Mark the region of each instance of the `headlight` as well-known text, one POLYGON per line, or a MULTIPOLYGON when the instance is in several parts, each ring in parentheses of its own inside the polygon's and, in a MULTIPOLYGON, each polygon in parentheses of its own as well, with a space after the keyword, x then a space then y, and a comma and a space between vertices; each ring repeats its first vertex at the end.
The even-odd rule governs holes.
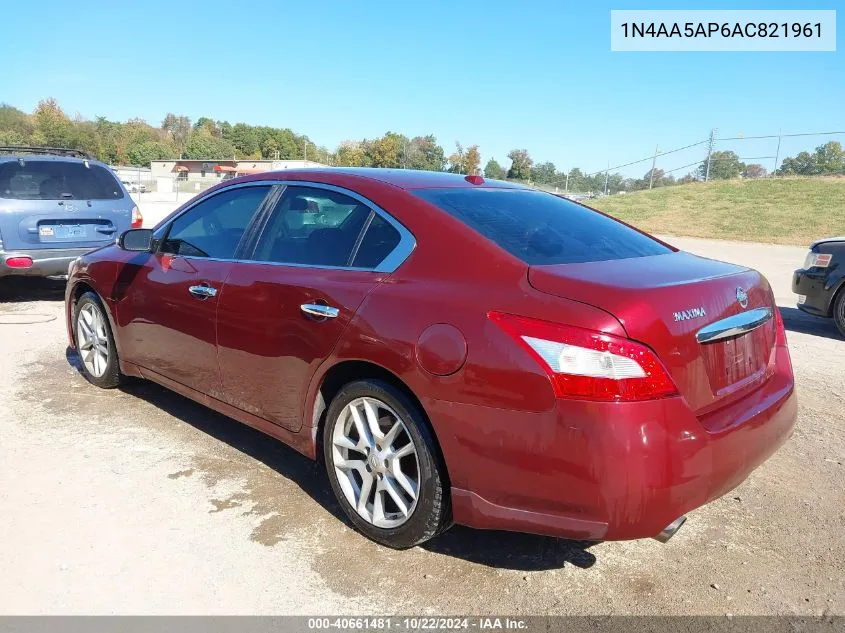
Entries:
POLYGON ((805 270, 813 267, 826 268, 831 262, 832 258, 832 254, 809 252, 805 260, 804 266, 805 270))

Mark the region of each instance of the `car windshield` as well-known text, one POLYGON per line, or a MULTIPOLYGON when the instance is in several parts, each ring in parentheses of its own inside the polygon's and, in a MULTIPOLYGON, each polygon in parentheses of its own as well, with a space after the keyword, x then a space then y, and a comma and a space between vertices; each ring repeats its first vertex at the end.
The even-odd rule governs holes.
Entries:
POLYGON ((37 160, 24 159, 0 163, 0 197, 5 198, 29 200, 54 200, 71 199, 94 200, 110 200, 123 198, 124 194, 116 178, 104 168, 95 164, 82 162, 37 160))
POLYGON ((564 264, 611 260, 665 254, 673 251, 656 240, 604 215, 557 196, 543 192, 520 189, 513 190, 489 188, 450 188, 446 189, 424 189, 413 191, 415 195, 435 205, 529 265, 564 264))

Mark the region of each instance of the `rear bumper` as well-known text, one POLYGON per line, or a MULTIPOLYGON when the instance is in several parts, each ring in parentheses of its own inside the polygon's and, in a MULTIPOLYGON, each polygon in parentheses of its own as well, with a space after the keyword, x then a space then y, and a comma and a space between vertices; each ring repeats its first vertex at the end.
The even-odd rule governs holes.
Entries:
POLYGON ((808 314, 825 317, 831 316, 831 302, 836 290, 828 276, 827 271, 813 272, 804 269, 800 269, 793 272, 792 291, 800 297, 797 307, 808 314))
POLYGON ((0 250, 0 277, 15 275, 16 276, 34 276, 38 277, 61 276, 67 276, 69 264, 78 257, 95 249, 89 248, 75 249, 41 249, 6 251, 0 250), (27 257, 32 259, 32 266, 27 268, 11 268, 5 262, 12 257, 27 257))
POLYGON ((585 540, 620 540, 653 537, 678 517, 729 492, 778 449, 791 434, 798 413, 787 349, 778 349, 777 373, 754 393, 702 420, 695 416, 682 397, 639 403, 604 403, 560 401, 553 412, 534 414, 435 402, 430 414, 446 460, 452 485, 453 514, 456 522, 478 528, 522 531, 585 540))

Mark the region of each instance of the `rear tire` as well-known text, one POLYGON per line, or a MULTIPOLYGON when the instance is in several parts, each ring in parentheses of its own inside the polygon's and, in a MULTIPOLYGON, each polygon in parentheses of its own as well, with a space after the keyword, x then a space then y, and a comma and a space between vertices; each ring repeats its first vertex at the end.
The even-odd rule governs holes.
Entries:
POLYGON ((836 326, 842 336, 845 337, 845 285, 837 293, 834 301, 833 310, 833 319, 836 326))
POLYGON ((445 474, 438 460, 436 447, 422 412, 402 391, 381 380, 363 380, 346 384, 335 397, 328 408, 323 436, 324 459, 329 480, 336 497, 352 524, 370 540, 395 549, 406 549, 433 538, 448 528, 451 523, 451 510, 445 483, 445 474))
POLYGON ((90 382, 101 388, 113 388, 119 386, 124 380, 124 376, 120 373, 118 356, 111 328, 104 307, 95 293, 87 291, 79 298, 74 307, 73 327, 77 350, 80 358, 82 375, 90 382))

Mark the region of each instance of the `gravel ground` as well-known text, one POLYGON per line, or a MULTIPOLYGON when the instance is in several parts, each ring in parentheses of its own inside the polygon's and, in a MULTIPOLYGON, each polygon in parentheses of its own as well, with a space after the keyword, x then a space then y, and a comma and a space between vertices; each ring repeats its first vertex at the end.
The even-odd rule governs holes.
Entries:
POLYGON ((789 291, 790 273, 804 259, 805 249, 672 238, 673 243, 699 254, 753 265, 769 276, 784 314, 799 391, 800 416, 794 437, 737 490, 690 515, 686 526, 665 546, 651 540, 586 544, 533 536, 454 528, 438 540, 406 552, 393 552, 365 540, 343 522, 320 468, 275 441, 152 384, 137 383, 122 391, 99 391, 83 380, 66 350, 61 287, 46 283, 0 286, 0 346, 6 360, 0 364, 0 571, 0 614, 233 614, 400 613, 525 614, 845 614, 845 440, 843 367, 845 346, 831 323, 799 314, 789 291))

